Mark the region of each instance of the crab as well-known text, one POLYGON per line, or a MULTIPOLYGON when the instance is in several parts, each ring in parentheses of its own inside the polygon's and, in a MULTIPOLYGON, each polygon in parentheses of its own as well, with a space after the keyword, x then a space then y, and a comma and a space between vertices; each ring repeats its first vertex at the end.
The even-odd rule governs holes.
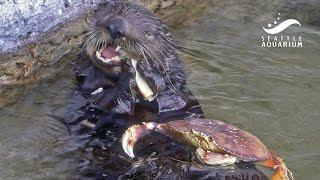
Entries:
POLYGON ((122 137, 122 146, 126 154, 132 158, 135 158, 133 151, 134 146, 137 141, 152 131, 159 132, 172 138, 197 147, 195 154, 200 161, 208 165, 220 165, 222 166, 231 165, 238 162, 257 162, 263 166, 276 169, 271 180, 289 180, 289 175, 292 180, 293 178, 292 173, 286 166, 282 159, 276 155, 273 151, 269 150, 257 137, 241 129, 229 124, 227 124, 221 121, 209 119, 190 119, 186 120, 177 120, 164 123, 147 122, 143 122, 143 124, 130 126, 125 132, 122 137))

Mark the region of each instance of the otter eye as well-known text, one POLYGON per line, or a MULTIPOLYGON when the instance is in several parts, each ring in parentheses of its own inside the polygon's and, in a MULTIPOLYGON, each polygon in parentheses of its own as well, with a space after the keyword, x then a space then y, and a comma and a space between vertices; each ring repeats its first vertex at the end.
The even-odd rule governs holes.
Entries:
POLYGON ((155 39, 154 38, 154 34, 153 36, 150 32, 146 31, 144 32, 146 37, 151 40, 155 39))
POLYGON ((162 24, 161 27, 161 29, 159 29, 164 35, 168 36, 172 35, 171 34, 168 29, 168 27, 164 24, 162 24))

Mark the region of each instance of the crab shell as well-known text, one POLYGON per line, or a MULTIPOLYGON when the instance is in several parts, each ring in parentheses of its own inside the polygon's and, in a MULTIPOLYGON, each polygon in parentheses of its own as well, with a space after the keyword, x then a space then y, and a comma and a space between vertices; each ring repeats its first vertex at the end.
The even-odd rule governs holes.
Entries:
POLYGON ((188 120, 178 120, 165 123, 159 124, 156 130, 170 136, 175 139, 179 139, 202 149, 206 151, 219 153, 224 154, 229 154, 237 157, 237 159, 244 161, 256 161, 263 160, 271 158, 269 151, 265 145, 255 136, 249 133, 234 126, 217 120, 205 119, 192 119, 188 120))

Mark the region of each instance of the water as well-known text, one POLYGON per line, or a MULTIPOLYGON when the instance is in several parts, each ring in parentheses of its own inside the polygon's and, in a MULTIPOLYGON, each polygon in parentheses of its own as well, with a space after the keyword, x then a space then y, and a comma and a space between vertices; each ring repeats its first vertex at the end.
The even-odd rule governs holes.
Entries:
MULTIPOLYGON (((189 86, 200 101, 207 117, 222 120, 240 127, 256 135, 270 148, 283 157, 288 166, 294 173, 295 179, 319 179, 320 141, 319 135, 320 131, 320 65, 319 61, 320 53, 320 30, 319 26, 312 24, 305 18, 301 22, 302 28, 293 26, 284 31, 284 35, 303 35, 303 48, 261 48, 261 36, 267 36, 261 26, 266 26, 270 19, 275 18, 278 9, 273 9, 274 5, 265 6, 266 12, 261 15, 260 10, 261 3, 254 5, 221 2, 217 4, 208 4, 208 9, 204 15, 191 24, 182 28, 173 27, 172 33, 176 40, 184 60, 189 80, 189 86)), ((70 117, 78 113, 73 104, 75 81, 71 61, 75 57, 72 55, 51 66, 44 67, 41 76, 41 80, 32 84, 10 87, 1 90, 7 94, 0 102, 0 142, 1 146, 0 179, 22 179, 64 178, 72 177, 74 165, 77 157, 81 157, 82 152, 78 149, 82 144, 70 136, 65 125, 54 117, 70 117)), ((265 173, 270 174, 271 170, 261 168, 265 173)), ((305 17, 304 13, 296 17, 305 17)), ((309 2, 317 6, 317 2, 309 2)), ((281 7, 286 10, 286 4, 281 7)))

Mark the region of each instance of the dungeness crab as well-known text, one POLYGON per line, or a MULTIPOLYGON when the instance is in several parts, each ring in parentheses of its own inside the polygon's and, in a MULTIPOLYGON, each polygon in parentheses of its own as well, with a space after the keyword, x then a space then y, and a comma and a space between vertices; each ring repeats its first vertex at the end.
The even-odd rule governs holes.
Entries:
POLYGON ((288 171, 290 174, 290 178, 293 179, 292 174, 280 157, 271 151, 255 136, 232 125, 220 121, 208 119, 191 119, 189 120, 177 120, 165 123, 145 122, 141 125, 133 125, 126 130, 122 137, 122 145, 125 152, 132 158, 134 157, 133 148, 138 139, 151 132, 152 131, 156 131, 175 139, 179 140, 197 147, 196 154, 200 160, 209 165, 230 165, 240 161, 249 162, 257 161, 262 165, 266 167, 271 167, 275 169, 272 180, 289 180, 288 171))

